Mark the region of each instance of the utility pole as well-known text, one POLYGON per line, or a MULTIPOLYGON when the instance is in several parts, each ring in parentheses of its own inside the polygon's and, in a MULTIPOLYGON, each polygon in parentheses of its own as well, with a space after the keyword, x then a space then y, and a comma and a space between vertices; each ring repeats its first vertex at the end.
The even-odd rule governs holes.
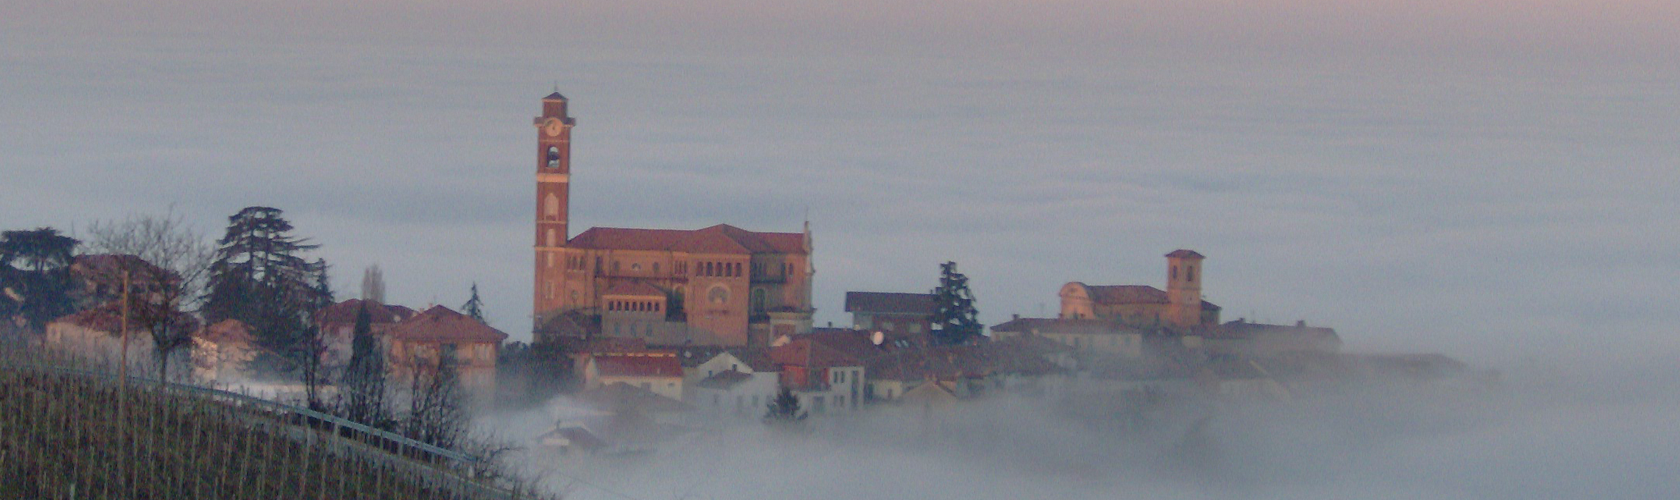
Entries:
POLYGON ((119 367, 119 383, 120 390, 125 396, 128 377, 127 378, 129 342, 128 327, 130 300, 130 274, 126 268, 123 272, 123 289, 121 311, 121 324, 120 328, 121 334, 121 363, 119 367))

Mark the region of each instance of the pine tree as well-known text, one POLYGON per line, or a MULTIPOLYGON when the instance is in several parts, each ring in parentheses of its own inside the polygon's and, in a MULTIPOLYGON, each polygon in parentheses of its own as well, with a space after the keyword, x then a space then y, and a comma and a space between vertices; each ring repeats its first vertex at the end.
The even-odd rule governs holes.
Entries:
POLYGON ((941 265, 940 286, 934 290, 936 311, 931 319, 934 327, 931 333, 933 339, 937 344, 952 345, 964 343, 980 336, 983 328, 978 320, 974 297, 968 286, 968 277, 956 271, 956 262, 947 262, 941 265))
POLYGON ((483 303, 480 298, 477 287, 476 282, 471 285, 471 295, 468 301, 462 307, 462 312, 466 315, 475 319, 482 323, 487 323, 486 319, 482 310, 483 303))
POLYGON ((804 421, 809 415, 801 409, 799 401, 790 388, 782 387, 778 393, 767 405, 767 412, 763 420, 769 424, 789 424, 804 421))
POLYGON ((378 428, 389 428, 392 423, 386 400, 386 388, 385 363, 382 350, 371 330, 371 316, 364 301, 357 312, 353 329, 352 352, 341 381, 340 411, 346 418, 378 428))
POLYGON ((283 218, 279 209, 264 207, 247 207, 231 217, 225 236, 220 240, 210 270, 203 313, 207 322, 214 323, 226 319, 238 319, 252 328, 262 353, 257 360, 259 365, 278 371, 302 371, 306 384, 310 384, 311 403, 315 405, 313 384, 319 379, 318 355, 323 349, 313 322, 316 311, 332 302, 332 293, 327 284, 327 266, 323 260, 307 261, 302 254, 319 247, 291 234, 293 226, 283 218))
POLYGON ((46 323, 75 311, 75 284, 70 272, 78 240, 61 234, 56 229, 43 227, 33 230, 6 231, 0 234, 0 318, 7 327, 21 325, 35 332, 44 331, 46 323))

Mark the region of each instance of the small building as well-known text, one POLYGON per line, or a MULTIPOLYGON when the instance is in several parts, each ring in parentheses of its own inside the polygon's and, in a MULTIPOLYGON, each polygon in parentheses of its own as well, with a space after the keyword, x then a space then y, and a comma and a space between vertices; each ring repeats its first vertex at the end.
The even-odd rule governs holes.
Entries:
POLYGON ((683 371, 674 351, 651 351, 589 355, 584 358, 583 373, 585 391, 620 383, 644 389, 660 396, 681 402, 683 398, 683 371))
POLYGON ((191 353, 194 378, 198 381, 213 384, 226 384, 243 380, 247 374, 247 365, 255 359, 257 352, 256 340, 248 325, 237 320, 227 319, 201 329, 193 335, 191 353))
POLYGON ((353 346, 355 320, 361 309, 366 308, 369 315, 370 332, 385 345, 388 332, 398 324, 417 315, 417 311, 404 306, 384 304, 376 301, 357 299, 350 299, 326 307, 316 314, 316 320, 327 349, 323 356, 323 363, 329 366, 342 366, 348 363, 353 346))
POLYGON ((995 340, 1008 340, 1032 337, 1052 340, 1069 347, 1075 351, 1106 354, 1135 358, 1143 356, 1143 345, 1144 331, 1119 322, 1105 319, 1043 318, 1016 318, 991 328, 991 338, 995 340))
POLYGON ((763 417, 779 390, 779 373, 774 371, 762 372, 748 372, 729 370, 716 373, 699 381, 688 391, 689 403, 706 416, 716 419, 736 418, 755 419, 763 417))
POLYGON ((780 385, 790 389, 799 398, 801 407, 812 415, 856 410, 861 407, 866 388, 864 359, 898 347, 892 342, 874 342, 885 338, 870 332, 855 330, 825 330, 804 334, 780 337, 772 346, 770 356, 780 369, 780 385))
POLYGON ((442 306, 434 306, 389 328, 387 335, 387 360, 398 380, 404 380, 418 371, 435 370, 443 359, 453 359, 463 388, 475 398, 488 398, 494 394, 497 356, 500 344, 509 336, 473 318, 442 306))
POLYGON ((1214 355, 1233 355, 1251 358, 1268 358, 1294 352, 1316 352, 1333 353, 1339 351, 1342 343, 1337 333, 1331 328, 1307 326, 1304 321, 1292 326, 1254 323, 1239 319, 1224 324, 1199 327, 1189 330, 1184 339, 1188 347, 1201 348, 1214 355))
POLYGON ((936 311, 934 295, 926 293, 905 293, 848 291, 845 297, 844 311, 852 314, 854 329, 869 331, 880 331, 892 336, 908 338, 921 345, 930 345, 932 318, 936 311))

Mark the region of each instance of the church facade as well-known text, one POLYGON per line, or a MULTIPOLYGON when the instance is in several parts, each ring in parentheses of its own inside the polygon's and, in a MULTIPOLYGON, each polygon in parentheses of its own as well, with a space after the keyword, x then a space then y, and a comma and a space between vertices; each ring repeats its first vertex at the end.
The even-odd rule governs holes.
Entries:
POLYGON ((724 224, 693 230, 595 227, 570 237, 568 227, 568 204, 572 130, 577 122, 568 114, 566 98, 557 92, 542 99, 542 114, 532 121, 538 131, 536 181, 534 321, 536 342, 557 342, 571 339, 638 338, 651 345, 766 345, 775 336, 807 332, 811 326, 812 239, 808 223, 802 232, 754 232, 724 224))

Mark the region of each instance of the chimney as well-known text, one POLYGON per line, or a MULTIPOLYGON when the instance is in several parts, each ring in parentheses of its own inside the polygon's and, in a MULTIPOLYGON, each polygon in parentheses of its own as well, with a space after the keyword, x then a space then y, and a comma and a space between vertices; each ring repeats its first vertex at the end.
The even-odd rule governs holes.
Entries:
POLYGON ((1012 314, 1012 320, 1019 320, 1020 318, 1020 316, 1017 312, 1016 314, 1012 314))

